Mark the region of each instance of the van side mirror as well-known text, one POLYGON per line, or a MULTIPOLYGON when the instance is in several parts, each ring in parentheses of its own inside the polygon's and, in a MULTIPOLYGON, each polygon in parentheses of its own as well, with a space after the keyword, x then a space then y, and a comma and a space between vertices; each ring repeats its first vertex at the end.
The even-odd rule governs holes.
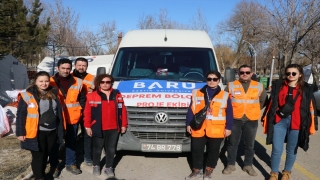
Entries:
POLYGON ((236 70, 231 68, 226 68, 225 71, 223 80, 223 84, 228 84, 226 83, 231 82, 235 80, 236 78, 236 70))
POLYGON ((106 74, 106 68, 104 67, 99 67, 98 66, 96 75, 102 74, 106 74))

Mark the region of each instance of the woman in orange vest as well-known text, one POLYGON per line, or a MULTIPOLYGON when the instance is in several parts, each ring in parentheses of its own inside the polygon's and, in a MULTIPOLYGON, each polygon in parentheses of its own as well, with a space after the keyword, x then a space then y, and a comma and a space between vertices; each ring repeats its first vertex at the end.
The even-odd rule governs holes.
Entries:
POLYGON ((186 118, 187 132, 191 134, 191 147, 193 167, 191 174, 184 179, 188 180, 202 178, 205 180, 211 179, 213 170, 216 167, 220 152, 220 150, 223 145, 224 139, 230 135, 232 127, 233 121, 233 111, 232 107, 231 100, 228 93, 221 89, 219 85, 221 77, 220 73, 216 71, 209 71, 206 76, 207 84, 202 88, 193 90, 192 99, 187 114, 186 118), (195 114, 204 108, 206 104, 210 104, 206 114, 206 118, 204 122, 199 130, 191 129, 190 124, 195 114), (205 145, 208 155, 205 171, 203 174, 203 158, 205 145))
POLYGON ((101 154, 103 147, 106 155, 106 163, 104 173, 107 177, 113 177, 114 175, 113 165, 115 152, 118 139, 120 133, 125 133, 128 124, 127 119, 127 113, 122 96, 118 90, 112 88, 114 81, 113 76, 106 74, 101 74, 96 77, 94 83, 97 89, 91 93, 87 94, 87 98, 85 107, 84 112, 84 126, 88 135, 88 136, 92 137, 93 147, 93 175, 97 176, 100 175, 100 166, 101 154))
POLYGON ((317 129, 317 118, 314 109, 315 106, 313 92, 314 89, 312 85, 307 84, 304 80, 303 68, 297 64, 290 64, 285 69, 286 79, 275 81, 272 85, 272 87, 269 104, 262 121, 264 126, 264 133, 267 133, 267 144, 272 144, 270 180, 277 180, 280 163, 284 145, 286 141, 286 157, 284 169, 282 172, 282 176, 281 180, 289 180, 290 178, 291 171, 296 159, 298 146, 307 151, 308 147, 309 137, 310 134, 314 134, 317 129))
POLYGON ((57 97, 57 90, 49 86, 49 81, 50 77, 48 73, 40 70, 35 76, 35 79, 31 85, 26 89, 26 92, 21 92, 19 95, 19 101, 17 110, 16 129, 16 134, 21 143, 21 148, 24 149, 30 150, 32 155, 32 160, 31 165, 34 176, 36 180, 45 179, 45 172, 48 156, 55 142, 59 139, 62 144, 64 131, 63 133, 62 111, 60 103, 57 97))

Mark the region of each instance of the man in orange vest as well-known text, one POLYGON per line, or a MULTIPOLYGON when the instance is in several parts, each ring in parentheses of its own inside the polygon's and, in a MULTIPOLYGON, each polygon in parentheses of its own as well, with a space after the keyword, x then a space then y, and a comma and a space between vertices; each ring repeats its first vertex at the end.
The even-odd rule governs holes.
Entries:
MULTIPOLYGON (((94 87, 94 75, 91 74, 86 72, 88 67, 88 61, 86 58, 80 57, 74 61, 75 68, 73 71, 72 75, 78 78, 82 79, 83 84, 83 88, 86 93, 90 93, 93 91, 94 87)), ((81 118, 80 121, 81 129, 81 133, 83 137, 84 147, 84 161, 87 166, 92 166, 92 138, 87 134, 83 124, 83 118, 81 118)))
POLYGON ((232 134, 228 138, 227 148, 228 156, 228 163, 227 167, 223 170, 223 174, 229 174, 236 170, 235 165, 237 154, 238 146, 242 135, 243 136, 245 151, 244 166, 242 170, 246 172, 251 176, 258 176, 252 166, 254 153, 254 145, 258 124, 258 119, 260 119, 260 111, 264 106, 267 96, 266 92, 263 87, 263 84, 260 83, 251 79, 252 75, 253 75, 251 67, 247 65, 243 65, 239 67, 238 75, 239 73, 239 80, 234 81, 229 83, 225 90, 230 93, 231 98, 232 102, 234 121, 233 120, 232 134))
MULTIPOLYGON (((76 175, 82 173, 80 169, 76 165, 76 137, 77 137, 79 121, 82 115, 82 112, 85 106, 86 96, 85 92, 82 87, 83 83, 81 79, 73 76, 70 74, 72 67, 72 61, 68 59, 59 59, 58 63, 56 68, 58 72, 54 76, 50 78, 50 85, 55 87, 58 91, 58 96, 60 100, 63 107, 63 111, 64 127, 66 130, 65 138, 66 156, 65 162, 66 170, 76 175)), ((51 168, 55 168, 57 157, 57 149, 51 151, 55 152, 50 154, 50 162, 51 168)), ((60 169, 56 168, 53 174, 54 179, 58 177, 60 173, 60 169)))

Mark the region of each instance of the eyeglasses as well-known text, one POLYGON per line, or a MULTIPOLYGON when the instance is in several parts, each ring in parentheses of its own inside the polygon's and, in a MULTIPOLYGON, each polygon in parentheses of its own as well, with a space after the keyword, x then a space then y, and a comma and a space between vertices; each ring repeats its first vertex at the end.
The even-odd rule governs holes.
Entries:
POLYGON ((252 72, 248 71, 244 72, 245 71, 240 71, 239 75, 240 74, 241 75, 246 74, 248 75, 252 72))
POLYGON ((111 81, 100 81, 100 84, 111 84, 111 81))
POLYGON ((216 82, 220 79, 218 78, 207 78, 207 81, 211 82, 210 81, 216 82))
POLYGON ((295 72, 286 72, 286 76, 291 76, 289 75, 295 76, 298 74, 295 72))

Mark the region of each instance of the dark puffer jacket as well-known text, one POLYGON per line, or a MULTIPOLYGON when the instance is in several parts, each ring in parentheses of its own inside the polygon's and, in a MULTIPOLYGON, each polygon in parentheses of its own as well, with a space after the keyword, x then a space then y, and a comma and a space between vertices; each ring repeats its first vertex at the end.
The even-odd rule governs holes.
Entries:
MULTIPOLYGON (((315 125, 315 130, 318 130, 318 122, 317 118, 316 111, 312 114, 310 110, 310 103, 312 100, 313 107, 316 107, 315 100, 313 94, 314 89, 314 85, 309 84, 305 83, 303 89, 301 104, 300 111, 300 117, 301 121, 300 126, 299 140, 298 145, 305 151, 307 151, 309 147, 309 134, 310 136, 309 129, 310 128, 312 121, 312 116, 313 116, 315 125)), ((266 144, 272 144, 274 130, 274 126, 276 117, 276 111, 278 107, 278 98, 281 86, 283 82, 282 80, 277 80, 273 82, 272 87, 270 98, 268 103, 269 103, 267 107, 271 107, 263 114, 266 116, 267 120, 266 129, 267 127, 267 133, 266 144)))

